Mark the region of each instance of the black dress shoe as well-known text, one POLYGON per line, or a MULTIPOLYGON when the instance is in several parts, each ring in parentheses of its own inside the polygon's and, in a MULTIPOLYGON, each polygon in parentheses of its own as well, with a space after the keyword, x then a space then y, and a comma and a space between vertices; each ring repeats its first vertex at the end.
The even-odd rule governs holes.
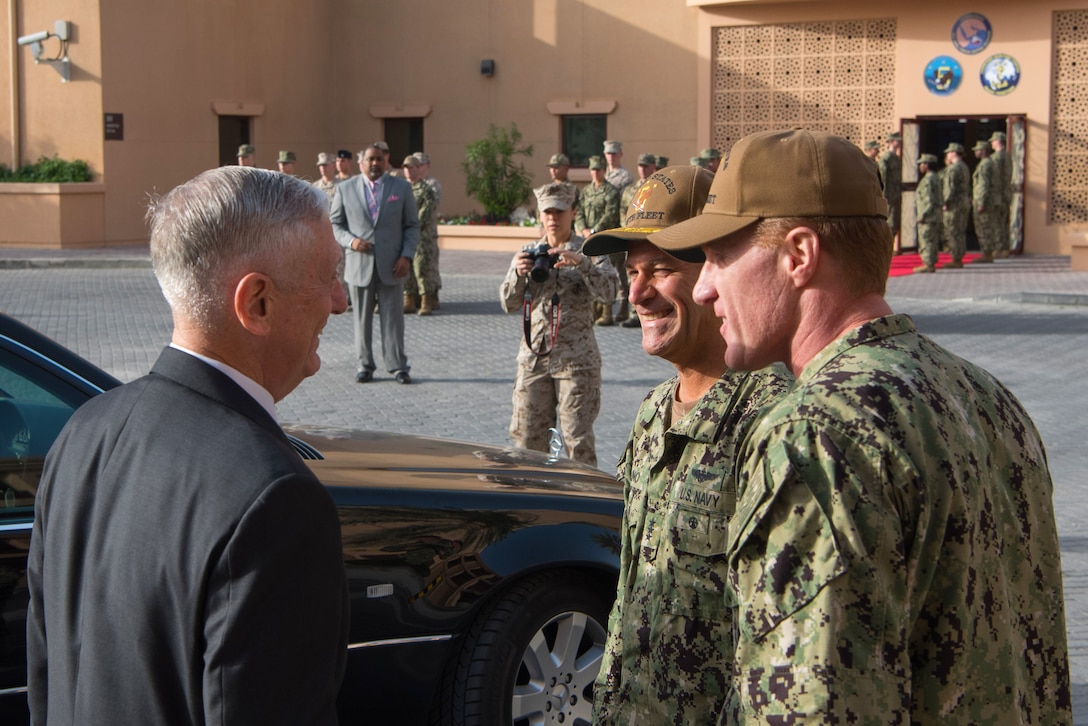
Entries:
POLYGON ((355 379, 357 383, 365 383, 373 381, 373 371, 367 370, 357 372, 355 379))
POLYGON ((397 383, 406 385, 411 383, 411 379, 408 371, 398 371, 395 375, 395 379, 397 383))

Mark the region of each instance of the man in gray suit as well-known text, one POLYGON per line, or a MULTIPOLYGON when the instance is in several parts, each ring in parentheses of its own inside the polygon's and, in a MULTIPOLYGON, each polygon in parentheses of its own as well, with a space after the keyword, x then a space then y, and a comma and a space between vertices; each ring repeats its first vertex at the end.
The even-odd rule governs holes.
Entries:
POLYGON ((373 313, 376 303, 379 309, 384 365, 399 384, 411 383, 404 342, 403 288, 419 239, 419 219, 410 183, 387 173, 387 161, 383 149, 375 142, 360 154, 360 166, 363 173, 339 184, 333 198, 330 216, 337 242, 346 250, 344 279, 348 283, 354 321, 354 335, 357 363, 356 382, 371 382, 376 367, 372 350, 373 313))
POLYGON ((347 591, 337 510, 325 489, 309 470, 276 422, 274 404, 320 367, 317 342, 330 314, 342 313, 347 305, 336 271, 341 255, 328 221, 325 194, 287 174, 230 165, 207 171, 152 203, 150 245, 154 271, 173 314, 174 334, 149 375, 90 400, 74 414, 50 451, 38 493, 28 566, 29 610, 27 628, 29 702, 33 724, 159 724, 336 724, 336 695, 345 665, 348 617, 347 591))

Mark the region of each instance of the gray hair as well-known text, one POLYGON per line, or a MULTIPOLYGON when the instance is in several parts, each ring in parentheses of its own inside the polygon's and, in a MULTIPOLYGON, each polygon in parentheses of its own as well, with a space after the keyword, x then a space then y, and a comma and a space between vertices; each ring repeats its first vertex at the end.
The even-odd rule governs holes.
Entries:
POLYGON ((305 226, 327 219, 328 202, 323 192, 291 176, 251 167, 226 166, 206 171, 151 202, 146 216, 150 226, 150 248, 152 265, 162 291, 173 312, 204 331, 212 331, 233 304, 233 283, 249 270, 263 272, 282 284, 289 284, 291 267, 296 263, 311 235, 305 226))

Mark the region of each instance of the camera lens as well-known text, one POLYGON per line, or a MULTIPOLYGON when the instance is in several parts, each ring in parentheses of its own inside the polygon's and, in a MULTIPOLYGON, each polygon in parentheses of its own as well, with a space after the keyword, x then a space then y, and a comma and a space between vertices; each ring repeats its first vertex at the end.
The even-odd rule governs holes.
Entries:
POLYGON ((534 282, 541 283, 549 279, 552 266, 551 260, 547 255, 543 255, 536 258, 533 266, 530 272, 530 277, 534 282))

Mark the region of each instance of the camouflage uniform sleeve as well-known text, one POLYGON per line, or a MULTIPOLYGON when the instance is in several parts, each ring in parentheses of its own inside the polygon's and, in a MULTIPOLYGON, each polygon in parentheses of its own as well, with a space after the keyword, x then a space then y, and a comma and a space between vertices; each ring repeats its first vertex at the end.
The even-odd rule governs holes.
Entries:
POLYGON ((578 195, 578 200, 574 223, 574 228, 579 235, 582 230, 589 228, 586 217, 586 208, 589 195, 587 191, 592 189, 592 183, 583 188, 578 195))
POLYGON ((630 494, 629 484, 630 480, 635 432, 631 432, 623 457, 617 466, 617 477, 624 486, 625 507, 620 532, 621 544, 617 594, 608 618, 607 630, 608 634, 599 672, 595 681, 592 720, 594 724, 608 723, 608 715, 613 709, 612 698, 618 691, 622 673, 622 664, 618 657, 622 650, 622 623, 625 616, 625 605, 628 597, 626 583, 630 582, 632 569, 635 561, 626 505, 630 494))
POLYGON ((601 229, 613 229, 620 226, 620 205, 621 191, 613 186, 609 191, 605 210, 601 224, 601 229))
POLYGON ((726 723, 907 723, 910 711, 911 665, 906 635, 912 606, 907 591, 901 528, 908 523, 903 500, 890 501, 888 492, 908 489, 892 485, 875 449, 856 443, 839 430, 806 422, 785 422, 770 430, 760 425, 754 433, 758 443, 743 465, 742 492, 729 537, 730 581, 738 602, 734 682, 725 707, 726 723))
POLYGON ((974 174, 972 191, 973 201, 976 207, 982 206, 987 209, 990 208, 993 197, 993 170, 992 161, 988 158, 983 158, 979 163, 974 174))
POLYGON ((503 281, 500 286, 500 301, 504 312, 509 313, 519 312, 522 308, 527 282, 526 277, 518 275, 516 267, 520 250, 514 257, 503 281))
POLYGON ((417 211, 422 231, 429 228, 434 222, 437 206, 435 193, 432 187, 424 182, 412 186, 417 205, 417 211))

